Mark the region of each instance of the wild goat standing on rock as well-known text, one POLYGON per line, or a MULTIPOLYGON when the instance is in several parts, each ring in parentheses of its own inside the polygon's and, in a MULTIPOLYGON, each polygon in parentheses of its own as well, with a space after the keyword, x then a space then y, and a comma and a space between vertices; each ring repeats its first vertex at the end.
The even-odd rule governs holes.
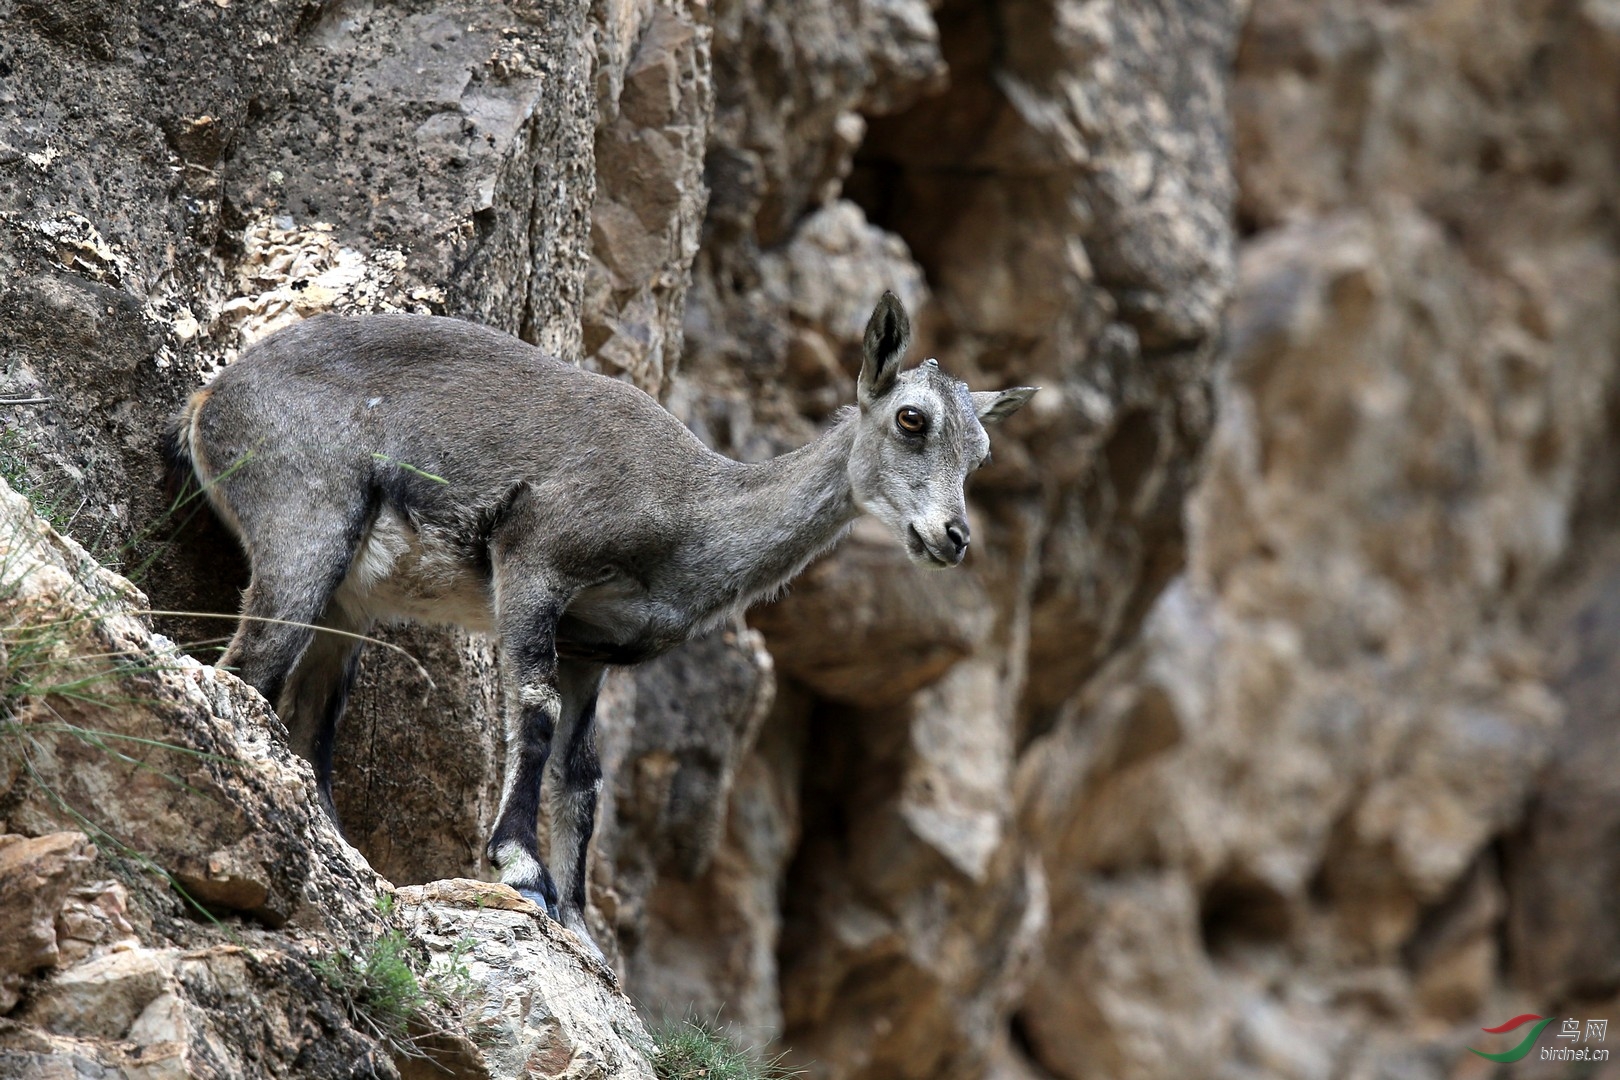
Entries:
POLYGON ((858 405, 813 444, 768 462, 744 465, 711 451, 648 395, 624 383, 576 368, 503 333, 453 319, 410 315, 320 316, 288 327, 255 346, 188 401, 170 437, 171 458, 190 467, 252 561, 242 621, 222 661, 274 703, 297 752, 312 762, 329 813, 334 734, 356 669, 357 638, 315 631, 314 625, 359 635, 379 619, 406 617, 498 634, 506 683, 505 784, 487 853, 504 880, 590 943, 584 919, 587 852, 601 775, 591 731, 605 666, 639 664, 714 626, 780 588, 837 540, 862 510, 886 523, 918 565, 946 567, 960 563, 970 542, 963 493, 965 476, 988 459, 987 425, 1019 409, 1035 389, 973 393, 931 361, 902 374, 910 321, 896 296, 885 292, 866 327, 858 405), (563 755, 560 786, 551 792, 551 873, 539 860, 536 833, 542 775, 555 741, 563 755))

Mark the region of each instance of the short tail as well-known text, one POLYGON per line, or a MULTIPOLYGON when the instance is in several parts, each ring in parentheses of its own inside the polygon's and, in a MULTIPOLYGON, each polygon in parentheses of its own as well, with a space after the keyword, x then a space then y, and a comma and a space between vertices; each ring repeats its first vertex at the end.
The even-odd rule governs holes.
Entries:
POLYGON ((201 488, 198 482, 196 455, 192 443, 197 413, 210 397, 211 389, 205 388, 193 394, 162 435, 159 447, 165 465, 164 488, 171 505, 176 507, 195 497, 201 488))

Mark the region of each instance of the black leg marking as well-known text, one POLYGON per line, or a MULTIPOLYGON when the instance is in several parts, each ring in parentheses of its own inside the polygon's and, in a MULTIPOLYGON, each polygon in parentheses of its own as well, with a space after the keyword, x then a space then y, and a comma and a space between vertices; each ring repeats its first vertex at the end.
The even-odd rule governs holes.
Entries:
POLYGON ((518 624, 523 632, 515 634, 503 626, 503 648, 507 671, 506 775, 497 822, 486 851, 501 872, 501 880, 543 907, 554 919, 560 915, 559 894, 555 881, 538 854, 537 819, 543 778, 561 711, 554 643, 558 608, 548 605, 518 624))
POLYGON ((557 890, 550 873, 538 857, 537 821, 542 778, 550 755, 554 726, 551 712, 543 705, 524 705, 519 708, 519 731, 515 733, 518 745, 514 748, 509 740, 507 759, 508 770, 499 817, 487 850, 490 859, 501 867, 503 881, 535 899, 555 918, 558 899, 557 890))
POLYGON ((335 742, 340 719, 352 691, 359 667, 360 649, 356 647, 350 651, 341 676, 322 713, 314 744, 314 765, 320 797, 333 822, 341 828, 332 793, 335 742))
POLYGON ((601 664, 570 662, 559 667, 559 681, 567 711, 565 727, 559 732, 561 760, 555 787, 550 794, 551 856, 561 900, 561 922, 595 950, 584 916, 588 898, 587 878, 589 845, 594 829, 596 806, 602 774, 594 739, 594 716, 604 671, 601 664))
MULTIPOLYGON (((594 832, 594 822, 602 772, 596 750, 591 714, 587 713, 571 745, 566 764, 565 781, 566 795, 574 815, 573 830, 574 834, 573 871, 569 895, 564 900, 578 911, 583 912, 587 902, 586 877, 589 844, 594 832)), ((556 852, 553 860, 571 857, 569 852, 556 852)), ((594 711, 594 697, 591 704, 594 711)))

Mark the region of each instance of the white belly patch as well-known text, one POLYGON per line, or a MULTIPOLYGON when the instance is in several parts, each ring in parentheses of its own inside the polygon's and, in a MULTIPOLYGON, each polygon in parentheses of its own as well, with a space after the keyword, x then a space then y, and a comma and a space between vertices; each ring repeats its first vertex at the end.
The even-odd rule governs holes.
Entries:
POLYGON ((355 554, 350 571, 334 597, 342 606, 370 621, 406 618, 429 623, 447 623, 484 633, 492 632, 491 594, 487 583, 474 567, 468 565, 448 537, 436 536, 430 528, 419 531, 390 507, 381 510, 355 554))

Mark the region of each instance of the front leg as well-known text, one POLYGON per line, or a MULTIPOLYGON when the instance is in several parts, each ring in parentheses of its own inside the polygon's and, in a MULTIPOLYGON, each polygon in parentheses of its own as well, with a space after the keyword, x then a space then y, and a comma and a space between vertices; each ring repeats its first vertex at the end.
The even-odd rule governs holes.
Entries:
POLYGON ((553 919, 559 918, 559 896, 551 874, 538 857, 537 820, 544 772, 561 712, 554 633, 563 605, 548 598, 518 605, 499 615, 503 668, 506 675, 505 776, 496 823, 486 848, 487 857, 499 868, 501 880, 546 910, 553 919))
POLYGON ((579 661, 563 661, 559 668, 559 682, 563 702, 560 725, 556 734, 560 757, 559 768, 550 793, 550 855, 559 897, 559 922, 576 933, 599 958, 603 955, 588 930, 585 918, 587 899, 587 860, 602 776, 595 748, 594 714, 605 671, 603 665, 579 661))

